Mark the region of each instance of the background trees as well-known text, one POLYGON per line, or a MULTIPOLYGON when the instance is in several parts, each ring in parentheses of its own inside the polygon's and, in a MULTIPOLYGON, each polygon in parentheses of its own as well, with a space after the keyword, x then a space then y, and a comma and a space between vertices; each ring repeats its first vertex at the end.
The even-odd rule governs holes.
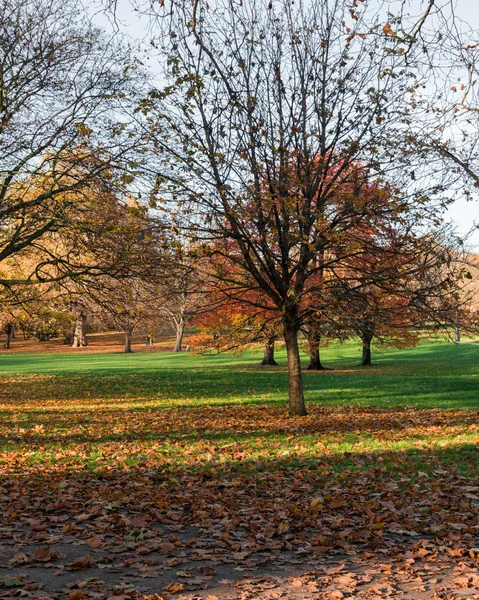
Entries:
MULTIPOLYGON (((130 51, 102 34, 87 21, 75 2, 51 0, 5 0, 0 8, 0 161, 0 261, 17 257, 28 249, 34 249, 38 258, 31 272, 12 282, 9 278, 0 277, 0 284, 7 286, 70 277, 77 268, 75 250, 52 246, 50 234, 69 227, 80 229, 89 223, 91 189, 124 182, 128 159, 132 159, 133 136, 124 117, 122 102, 139 80, 138 71, 132 71, 133 59, 130 51)), ((84 270, 89 266, 83 263, 80 268, 84 270)))

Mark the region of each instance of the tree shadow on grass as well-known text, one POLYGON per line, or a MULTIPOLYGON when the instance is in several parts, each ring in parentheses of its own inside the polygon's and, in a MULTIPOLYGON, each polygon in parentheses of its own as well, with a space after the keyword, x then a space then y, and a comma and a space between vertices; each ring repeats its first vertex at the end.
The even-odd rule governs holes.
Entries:
MULTIPOLYGON (((116 515, 141 514, 146 526, 154 522, 173 524, 180 521, 200 528, 206 536, 225 530, 217 520, 238 518, 232 530, 267 530, 270 524, 289 523, 283 532, 271 533, 272 537, 289 539, 297 545, 320 533, 330 540, 344 540, 343 531, 349 527, 370 531, 360 543, 378 543, 377 530, 394 535, 406 528, 409 532, 443 538, 454 532, 453 538, 477 542, 479 534, 479 473, 477 469, 479 450, 475 443, 442 448, 402 451, 346 453, 305 458, 299 455, 274 459, 248 460, 244 458, 222 464, 215 460, 185 465, 156 463, 154 457, 135 466, 117 468, 113 465, 94 471, 57 464, 49 468, 38 466, 29 470, 3 469, 0 503, 5 504, 0 519, 12 523, 17 519, 26 523, 37 513, 44 516, 65 514, 72 518, 96 506, 84 520, 81 536, 97 518, 115 523, 116 515), (17 504, 14 511, 7 508, 11 502, 17 504)), ((54 523, 66 522, 55 518, 54 523)))
POLYGON ((204 406, 164 408, 160 410, 112 408, 59 411, 32 411, 30 423, 22 422, 21 428, 13 419, 10 423, 4 418, 0 443, 8 451, 28 446, 29 451, 47 449, 51 451, 81 444, 137 444, 136 453, 147 452, 157 444, 179 445, 179 451, 184 452, 186 444, 213 444, 221 453, 223 445, 235 442, 253 445, 268 440, 293 446, 295 442, 310 444, 338 443, 343 439, 350 445, 382 441, 394 443, 438 440, 479 431, 479 412, 475 411, 404 408, 400 407, 322 406, 312 405, 308 417, 289 416, 282 407, 273 405, 251 406, 213 405, 204 406))
MULTIPOLYGON (((0 401, 3 405, 22 410, 24 404, 38 403, 41 412, 41 401, 90 402, 115 400, 126 405, 156 402, 160 411, 171 400, 186 407, 210 400, 218 405, 272 403, 286 400, 287 376, 285 369, 273 371, 239 368, 232 370, 225 367, 212 369, 206 368, 185 372, 178 370, 148 373, 114 372, 96 373, 93 378, 87 374, 21 376, 3 376, 0 401)), ((306 372, 304 380, 307 400, 312 403, 329 404, 418 404, 424 406, 440 406, 444 408, 477 408, 477 367, 466 368, 461 365, 433 369, 428 368, 407 372, 400 368, 393 370, 383 367, 368 371, 360 368, 316 373, 306 372)))

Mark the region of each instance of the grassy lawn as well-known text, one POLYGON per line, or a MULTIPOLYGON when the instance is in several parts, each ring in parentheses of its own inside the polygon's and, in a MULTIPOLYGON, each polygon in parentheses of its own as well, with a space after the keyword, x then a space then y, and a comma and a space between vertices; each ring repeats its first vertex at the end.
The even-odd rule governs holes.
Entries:
MULTIPOLYGON (((323 362, 334 370, 317 373, 304 372, 309 414, 306 418, 289 417, 284 409, 287 381, 285 367, 267 368, 259 367, 260 353, 248 352, 239 356, 226 355, 202 357, 164 353, 122 355, 22 354, 0 355, 2 385, 0 393, 0 463, 8 472, 14 455, 14 469, 85 468, 93 472, 147 464, 171 470, 211 468, 223 473, 239 470, 271 469, 276 461, 323 461, 325 471, 363 470, 379 458, 383 468, 397 472, 434 469, 437 461, 454 464, 462 475, 476 474, 478 467, 479 346, 436 342, 423 344, 414 349, 377 352, 372 369, 358 367, 359 346, 351 343, 331 346, 323 351, 323 362)), ((278 352, 278 363, 285 364, 284 352, 278 352)))

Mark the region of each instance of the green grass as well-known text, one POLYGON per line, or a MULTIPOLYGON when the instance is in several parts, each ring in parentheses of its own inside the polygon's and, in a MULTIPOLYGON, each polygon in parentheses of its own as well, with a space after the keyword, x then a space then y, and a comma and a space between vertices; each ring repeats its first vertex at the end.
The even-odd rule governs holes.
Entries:
MULTIPOLYGON (((39 375, 44 377, 43 390, 47 396, 57 384, 70 383, 62 387, 63 396, 75 398, 94 397, 140 399, 142 407, 148 399, 155 401, 155 405, 190 405, 207 401, 213 403, 270 403, 285 402, 287 381, 285 352, 281 351, 276 354, 280 368, 262 368, 258 366, 261 354, 248 352, 238 356, 224 355, 201 357, 186 354, 156 353, 123 355, 119 354, 13 354, 0 356, 0 375, 39 375)), ((412 349, 384 351, 375 355, 373 368, 358 368, 359 347, 355 344, 333 345, 322 351, 323 364, 335 370, 318 373, 304 372, 307 401, 323 405, 350 404, 385 406, 403 405, 423 407, 456 408, 479 408, 479 346, 436 342, 429 342, 412 349)), ((22 391, 29 394, 28 383, 24 379, 22 391)), ((38 378, 32 378, 31 387, 38 387, 38 378)))
POLYGON ((304 419, 286 415, 287 381, 284 350, 277 353, 279 368, 260 367, 260 352, 202 357, 186 354, 159 353, 117 354, 4 354, 0 355, 0 467, 23 470, 44 468, 72 470, 83 468, 93 472, 105 469, 124 469, 149 464, 174 472, 183 469, 250 469, 275 468, 286 461, 291 464, 323 462, 339 476, 344 469, 363 471, 379 460, 383 470, 394 474, 404 468, 410 473, 436 468, 437 464, 454 465, 465 476, 477 473, 479 430, 477 411, 479 407, 479 347, 441 342, 427 342, 413 349, 376 352, 373 367, 361 368, 358 364, 361 349, 355 344, 333 345, 323 350, 322 359, 330 371, 304 373, 306 399, 311 414, 304 419))

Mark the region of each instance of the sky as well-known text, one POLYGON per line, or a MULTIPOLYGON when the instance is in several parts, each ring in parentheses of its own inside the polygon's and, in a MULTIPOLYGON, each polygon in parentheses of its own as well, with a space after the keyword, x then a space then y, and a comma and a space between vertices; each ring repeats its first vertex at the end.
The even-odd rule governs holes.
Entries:
MULTIPOLYGON (((458 199, 450 206, 446 213, 445 218, 454 224, 458 236, 464 236, 469 233, 466 248, 479 253, 479 190, 473 200, 458 199)), ((145 39, 148 35, 148 20, 139 18, 139 13, 134 11, 134 0, 117 0, 117 22, 121 31, 133 39, 145 39)), ((476 40, 471 40, 471 44, 479 41, 479 0, 452 0, 455 5, 454 12, 477 32, 476 40)), ((101 0, 83 0, 85 7, 92 16, 95 23, 108 29, 112 29, 112 22, 107 17, 101 0)), ((419 0, 409 0, 409 5, 414 9, 418 9, 424 4, 419 0)), ((479 130, 479 112, 472 115, 475 120, 474 127, 479 130)), ((148 67, 154 69, 154 60, 148 67)))
MULTIPOLYGON (((479 226, 479 190, 474 201, 467 202, 463 199, 457 200, 449 209, 447 215, 449 219, 455 223, 460 234, 465 234, 471 229, 475 220, 479 226)), ((477 33, 476 39, 470 41, 473 43, 479 41, 479 4, 478 0, 457 0, 455 8, 457 14, 473 28, 477 33)), ((476 252, 479 252, 479 227, 468 241, 476 252)), ((476 113, 474 126, 477 130, 479 127, 479 113, 476 113)))

